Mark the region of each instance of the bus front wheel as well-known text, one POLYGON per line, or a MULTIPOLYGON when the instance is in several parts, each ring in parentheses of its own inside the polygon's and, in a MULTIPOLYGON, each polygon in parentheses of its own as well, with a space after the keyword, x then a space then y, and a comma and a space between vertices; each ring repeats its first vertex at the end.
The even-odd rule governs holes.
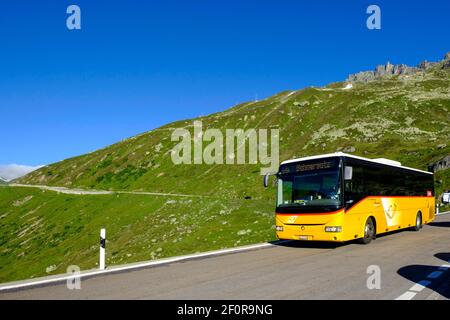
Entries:
POLYGON ((419 231, 422 227, 422 216, 420 211, 419 211, 416 216, 416 220, 415 225, 413 229, 415 230, 413 231, 419 231))
POLYGON ((376 234, 374 222, 372 218, 368 218, 365 225, 364 230, 364 234, 363 238, 360 238, 359 241, 362 244, 368 244, 374 239, 375 239, 376 234))

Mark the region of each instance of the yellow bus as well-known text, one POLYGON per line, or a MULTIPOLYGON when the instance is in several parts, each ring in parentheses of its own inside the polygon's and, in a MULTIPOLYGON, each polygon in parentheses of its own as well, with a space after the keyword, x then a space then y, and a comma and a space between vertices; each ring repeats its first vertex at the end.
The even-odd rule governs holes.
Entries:
MULTIPOLYGON (((278 239, 343 242, 357 239, 360 243, 368 244, 379 234, 401 229, 409 228, 419 231, 423 225, 432 222, 435 217, 434 182, 432 173, 402 166, 400 162, 384 159, 369 159, 342 153, 334 153, 286 161, 281 164, 277 175, 276 232, 278 239)), ((267 188, 269 178, 268 174, 263 181, 267 188)))

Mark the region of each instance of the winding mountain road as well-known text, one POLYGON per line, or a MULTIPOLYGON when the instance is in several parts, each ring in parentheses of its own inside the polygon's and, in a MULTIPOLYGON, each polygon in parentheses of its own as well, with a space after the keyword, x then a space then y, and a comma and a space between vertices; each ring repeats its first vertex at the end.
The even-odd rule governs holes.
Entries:
POLYGON ((55 186, 38 185, 16 184, 10 184, 7 186, 14 187, 35 188, 37 189, 56 192, 58 193, 76 195, 100 195, 123 194, 148 195, 155 196, 162 196, 185 197, 208 197, 201 195, 179 194, 167 193, 162 193, 139 191, 119 191, 97 190, 79 189, 63 187, 55 186))

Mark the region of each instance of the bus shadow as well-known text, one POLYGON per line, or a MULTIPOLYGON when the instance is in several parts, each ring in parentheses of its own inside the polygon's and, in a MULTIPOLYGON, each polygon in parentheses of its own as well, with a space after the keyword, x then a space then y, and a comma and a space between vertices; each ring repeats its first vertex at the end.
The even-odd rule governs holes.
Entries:
POLYGON ((301 248, 322 249, 336 249, 336 248, 350 244, 350 242, 346 243, 324 242, 326 241, 312 241, 290 240, 285 240, 287 241, 281 240, 283 241, 275 241, 269 242, 272 244, 277 246, 293 248, 301 248))
MULTIPOLYGON (((439 269, 439 266, 421 265, 410 265, 400 268, 397 272, 398 274, 407 279, 417 284, 420 284, 448 299, 450 299, 450 284, 448 280, 450 276, 450 270, 444 271, 446 270, 439 269), (431 276, 434 272, 442 272, 439 276, 435 277, 431 276)), ((438 253, 434 255, 434 256, 446 262, 450 261, 450 253, 438 253)))
POLYGON ((379 234, 376 235, 376 239, 378 239, 391 236, 391 235, 400 234, 406 232, 413 232, 411 231, 417 232, 410 228, 405 228, 403 229, 394 230, 387 232, 386 232, 379 234))
MULTIPOLYGON (((268 242, 274 245, 286 247, 301 248, 331 249, 334 249, 351 244, 361 244, 356 240, 351 240, 343 243, 339 242, 312 241, 300 240, 279 240, 275 241, 268 242)), ((408 228, 394 230, 380 234, 377 234, 376 239, 387 237, 392 235, 399 234, 406 232, 417 232, 410 227, 408 228)), ((427 225, 431 225, 436 224, 435 226, 444 227, 450 227, 450 222, 437 222, 435 223, 431 223, 427 225), (449 224, 447 225, 443 225, 441 224, 449 224)))
MULTIPOLYGON (((317 241, 295 240, 280 240, 269 242, 272 244, 278 246, 297 248, 302 248, 325 249, 334 249, 352 244, 362 245, 356 238, 355 240, 351 240, 344 242, 337 242, 317 241)), ((409 229, 400 229, 377 235, 376 239, 377 238, 383 238, 383 237, 399 233, 406 231, 409 231, 409 229)))
POLYGON ((438 227, 446 228, 450 228, 450 221, 446 221, 442 222, 432 222, 428 224, 429 226, 438 227))
MULTIPOLYGON (((412 227, 409 227, 401 229, 395 230, 394 230, 380 234, 377 234, 377 238, 381 238, 392 235, 399 234, 405 232, 409 232, 418 233, 412 227)), ((443 225, 442 226, 443 222, 439 223, 440 222, 433 223, 435 222, 424 225, 425 226, 429 226, 446 227, 450 227, 450 222, 444 222, 448 224, 449 225, 443 225)), ((419 233, 421 232, 420 230, 419 233)))

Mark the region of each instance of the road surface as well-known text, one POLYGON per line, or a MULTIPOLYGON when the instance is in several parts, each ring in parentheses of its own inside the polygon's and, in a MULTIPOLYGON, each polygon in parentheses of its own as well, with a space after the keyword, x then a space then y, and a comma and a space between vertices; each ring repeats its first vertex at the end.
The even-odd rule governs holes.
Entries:
MULTIPOLYGON (((0 293, 0 299, 208 299, 387 299, 450 299, 450 271, 445 265, 450 268, 450 214, 437 216, 435 223, 424 227, 420 232, 403 231, 380 237, 370 244, 365 246, 354 243, 339 245, 319 243, 302 243, 290 242, 257 250, 210 257, 121 273, 98 276, 82 280, 80 290, 68 290, 65 283, 9 292, 0 293), (380 289, 368 289, 367 282, 373 271, 380 270, 380 289)), ((371 277, 369 283, 376 284, 371 277)))

